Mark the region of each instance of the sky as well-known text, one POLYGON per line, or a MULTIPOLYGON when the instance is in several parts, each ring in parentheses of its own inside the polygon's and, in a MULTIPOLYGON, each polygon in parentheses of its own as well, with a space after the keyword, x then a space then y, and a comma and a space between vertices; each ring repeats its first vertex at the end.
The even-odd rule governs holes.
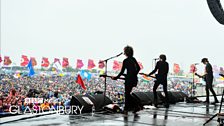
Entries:
MULTIPOLYGON (((21 55, 36 57, 40 66, 41 57, 48 57, 51 63, 55 57, 62 59, 62 57, 68 57, 71 65, 75 68, 77 59, 82 59, 87 66, 87 59, 94 59, 96 63, 101 59, 105 59, 121 53, 126 45, 131 45, 134 49, 134 57, 144 65, 143 72, 151 72, 153 65, 152 60, 162 54, 166 54, 172 72, 173 63, 177 63, 187 72, 190 68, 190 64, 196 63, 200 63, 202 58, 207 57, 213 65, 224 66, 223 54, 224 40, 224 26, 218 23, 212 15, 205 0, 1 0, 1 39, 0 50, 1 56, 10 56, 13 62, 18 65, 20 64, 21 55)), ((112 69, 113 59, 108 62, 108 70, 112 69)), ((115 59, 121 61, 126 57, 123 55, 115 59)))

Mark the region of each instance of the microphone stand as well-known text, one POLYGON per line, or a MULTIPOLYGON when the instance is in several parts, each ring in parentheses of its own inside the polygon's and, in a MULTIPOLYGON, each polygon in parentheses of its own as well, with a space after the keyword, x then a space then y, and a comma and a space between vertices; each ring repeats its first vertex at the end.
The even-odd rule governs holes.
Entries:
MULTIPOLYGON (((120 56, 122 54, 117 54, 119 55, 113 56, 100 62, 105 62, 105 75, 107 75, 107 65, 108 61, 115 58, 120 56)), ((104 106, 106 102, 106 100, 105 102, 106 94, 107 81, 107 77, 105 77, 104 88, 104 106)))

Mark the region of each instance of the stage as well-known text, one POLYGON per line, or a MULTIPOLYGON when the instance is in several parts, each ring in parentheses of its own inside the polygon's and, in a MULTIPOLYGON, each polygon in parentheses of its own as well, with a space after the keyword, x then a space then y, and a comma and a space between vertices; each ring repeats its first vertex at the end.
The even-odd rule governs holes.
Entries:
MULTIPOLYGON (((27 118, 27 117, 21 118, 26 115, 24 115, 9 117, 1 118, 1 123, 4 122, 2 126, 16 126, 14 125, 22 126, 26 126, 30 125, 35 126, 48 126, 48 125, 52 126, 56 125, 57 126, 71 125, 78 126, 76 125, 93 126, 98 126, 119 125, 130 126, 128 125, 137 126, 151 125, 162 126, 201 126, 211 117, 219 111, 219 104, 215 105, 210 105, 212 104, 207 105, 203 103, 190 103, 180 102, 175 104, 171 104, 169 108, 164 108, 161 106, 158 108, 150 107, 139 112, 138 111, 138 115, 135 115, 131 112, 129 112, 127 117, 122 114, 118 113, 110 113, 105 111, 99 112, 93 113, 95 114, 90 113, 86 113, 79 115, 68 115, 52 114, 48 114, 40 116, 35 116, 27 118), (10 122, 6 122, 7 118, 12 118, 10 122)), ((218 125, 217 116, 205 126, 214 126, 218 125)), ((202 98, 199 100, 204 100, 203 96, 202 98)), ((213 97, 210 98, 213 100, 213 97)), ((222 98, 218 97, 220 99, 222 98)))

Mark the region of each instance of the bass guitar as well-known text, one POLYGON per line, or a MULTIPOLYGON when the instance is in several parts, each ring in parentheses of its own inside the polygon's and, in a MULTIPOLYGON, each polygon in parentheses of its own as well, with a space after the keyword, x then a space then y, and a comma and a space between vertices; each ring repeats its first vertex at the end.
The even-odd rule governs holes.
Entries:
POLYGON ((205 82, 206 80, 205 75, 200 75, 196 73, 194 74, 199 77, 200 78, 202 78, 205 82))

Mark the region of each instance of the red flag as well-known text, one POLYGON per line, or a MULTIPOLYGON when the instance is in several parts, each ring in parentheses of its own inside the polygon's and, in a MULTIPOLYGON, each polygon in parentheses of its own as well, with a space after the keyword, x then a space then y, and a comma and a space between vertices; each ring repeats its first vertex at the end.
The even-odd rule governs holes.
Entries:
POLYGON ((78 73, 76 81, 76 83, 78 83, 85 91, 86 89, 85 85, 80 75, 78 73))
POLYGON ((139 66, 140 66, 140 70, 144 69, 143 68, 143 66, 141 62, 138 62, 139 66))
POLYGON ((0 64, 2 62, 2 58, 0 54, 0 64))
POLYGON ((95 67, 95 63, 94 62, 92 59, 89 59, 88 62, 88 69, 91 69, 95 67))
POLYGON ((31 57, 30 60, 31 58, 32 64, 33 67, 37 65, 37 61, 36 61, 35 57, 31 57))
POLYGON ((54 63, 58 62, 61 66, 60 59, 56 58, 54 58, 54 59, 54 63))
POLYGON ((114 60, 113 65, 113 70, 117 71, 120 70, 121 70, 122 66, 122 62, 120 62, 116 60, 114 60))
POLYGON ((179 73, 180 71, 180 69, 179 64, 174 63, 173 70, 175 74, 179 73))
POLYGON ((27 66, 29 62, 29 60, 27 56, 23 55, 22 54, 21 61, 20 65, 23 66, 27 66))
POLYGON ((44 67, 48 67, 50 64, 48 60, 48 58, 44 57, 43 56, 41 66, 44 67))
POLYGON ((84 65, 82 61, 83 60, 77 59, 77 61, 76 68, 81 69, 84 65))
POLYGON ((102 69, 105 67, 104 61, 100 60, 98 64, 100 65, 98 66, 101 70, 102 69))
POLYGON ((62 66, 64 68, 68 67, 69 65, 69 63, 68 58, 64 57, 63 59, 62 66))
POLYGON ((4 65, 10 65, 12 62, 9 56, 4 56, 4 65))
POLYGON ((197 70, 196 66, 194 65, 196 64, 192 64, 190 67, 190 73, 195 73, 197 70))

